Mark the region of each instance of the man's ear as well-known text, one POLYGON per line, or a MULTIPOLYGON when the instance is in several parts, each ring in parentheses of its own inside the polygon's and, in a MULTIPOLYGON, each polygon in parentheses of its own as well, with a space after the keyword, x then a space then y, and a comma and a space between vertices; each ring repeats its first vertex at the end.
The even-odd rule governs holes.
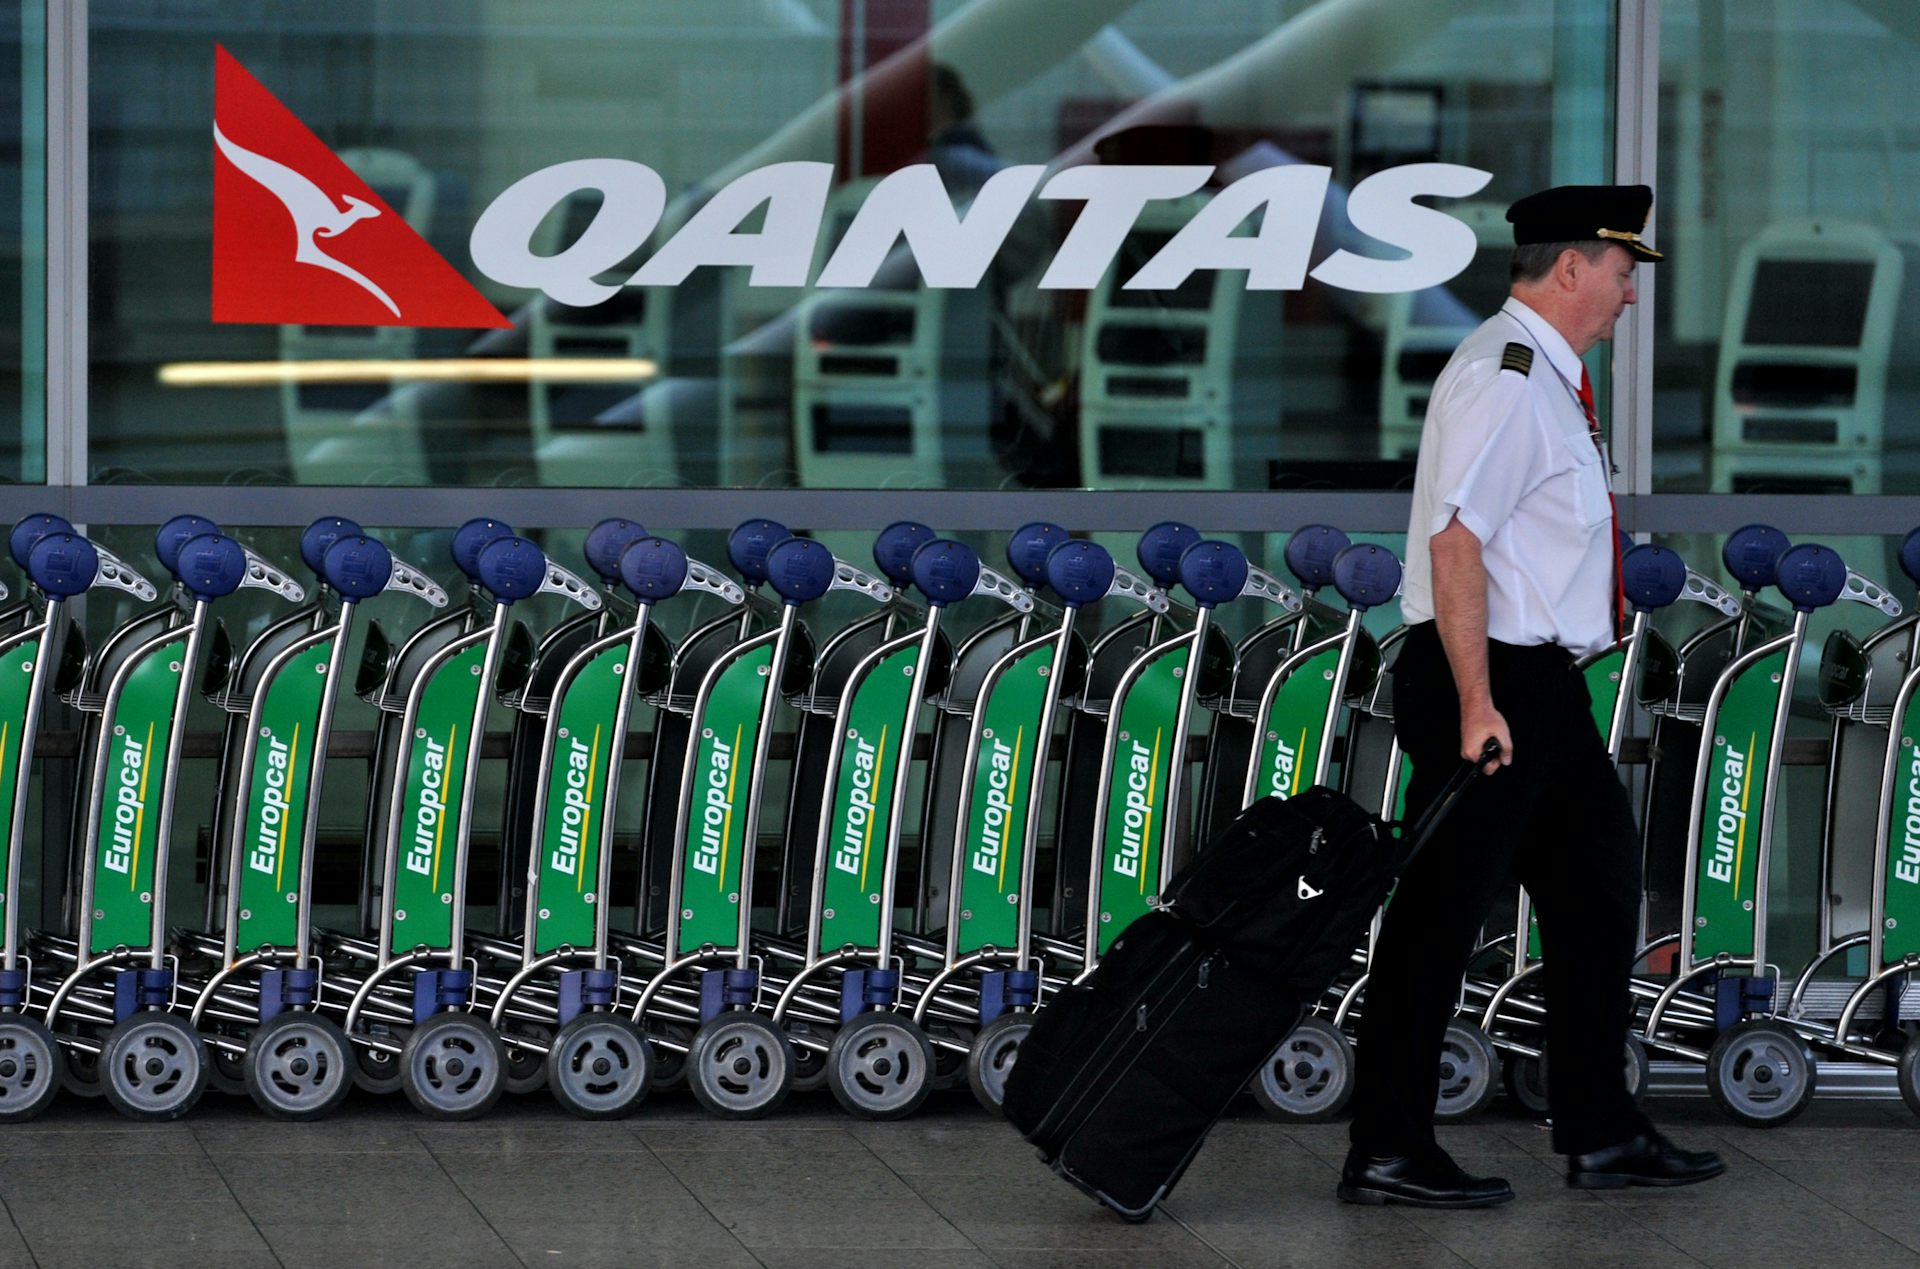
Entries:
POLYGON ((1570 290, 1577 287, 1579 269, 1587 262, 1579 250, 1569 247, 1561 252, 1555 263, 1554 276, 1561 285, 1570 290))

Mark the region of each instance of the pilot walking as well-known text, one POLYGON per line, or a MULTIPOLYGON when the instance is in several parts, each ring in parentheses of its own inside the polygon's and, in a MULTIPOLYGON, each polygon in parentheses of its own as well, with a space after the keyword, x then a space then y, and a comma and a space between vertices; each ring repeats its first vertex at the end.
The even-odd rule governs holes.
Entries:
POLYGON ((1437 1145, 1431 1122, 1438 1094, 1438 1053, 1473 946, 1500 886, 1511 875, 1527 888, 1538 914, 1545 957, 1550 1108, 1555 1149, 1569 1156, 1567 1184, 1579 1188, 1689 1185, 1725 1170, 1717 1154, 1680 1150, 1652 1128, 1625 1088, 1623 1060, 1641 884, 1637 836, 1628 800, 1596 727, 1576 658, 1614 644, 1623 618, 1609 468, 1582 359, 1635 300, 1634 268, 1662 258, 1641 240, 1653 197, 1645 185, 1554 187, 1514 203, 1510 299, 1459 346, 1434 386, 1421 440, 1408 538, 1403 609, 1409 628, 1393 671, 1396 736, 1413 763, 1405 814, 1418 817, 1459 762, 1497 740, 1502 752, 1488 779, 1476 780, 1397 885, 1371 968, 1358 1047, 1357 1112, 1338 1196, 1353 1203, 1485 1207, 1513 1198, 1506 1179, 1470 1177, 1437 1145))

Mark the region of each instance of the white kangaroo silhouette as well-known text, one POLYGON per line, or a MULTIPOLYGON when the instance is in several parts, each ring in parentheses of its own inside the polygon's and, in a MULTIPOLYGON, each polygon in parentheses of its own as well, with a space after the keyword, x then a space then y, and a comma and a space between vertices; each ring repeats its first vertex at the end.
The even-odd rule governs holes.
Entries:
POLYGON ((360 220, 381 215, 380 209, 351 195, 343 196, 347 209, 336 208, 333 199, 309 178, 284 164, 241 147, 223 135, 217 123, 213 126, 216 145, 239 170, 275 196, 293 219, 297 241, 295 261, 330 270, 364 288, 398 319, 401 311, 389 296, 369 278, 323 251, 314 240, 338 236, 360 220))

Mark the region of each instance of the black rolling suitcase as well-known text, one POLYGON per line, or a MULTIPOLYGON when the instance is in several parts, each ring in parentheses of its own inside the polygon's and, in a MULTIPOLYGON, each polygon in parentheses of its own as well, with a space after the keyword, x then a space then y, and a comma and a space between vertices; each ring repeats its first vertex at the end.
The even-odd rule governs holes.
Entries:
POLYGON ((1139 919, 1116 940, 1087 981, 1056 994, 1037 1015, 1007 1082, 1004 1113, 1059 1175, 1129 1220, 1145 1220, 1174 1187, 1215 1123, 1350 957, 1395 876, 1451 806, 1476 769, 1465 763, 1403 848, 1351 799, 1317 786, 1288 801, 1266 798, 1245 809, 1167 888, 1163 908, 1139 919))

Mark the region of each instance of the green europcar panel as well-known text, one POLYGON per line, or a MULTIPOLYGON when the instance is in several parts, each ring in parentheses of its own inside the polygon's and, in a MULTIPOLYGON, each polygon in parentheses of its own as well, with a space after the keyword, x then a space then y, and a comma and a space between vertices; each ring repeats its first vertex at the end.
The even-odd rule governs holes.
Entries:
POLYGON ((919 648, 912 644, 885 657, 862 679, 848 708, 848 725, 840 743, 835 793, 824 822, 828 836, 818 952, 825 953, 849 946, 868 949, 877 946, 885 862, 885 845, 897 770, 903 751, 909 754, 914 732, 907 710, 919 648))
POLYGON ((295 944, 308 796, 316 760, 314 739, 328 686, 326 677, 335 641, 329 638, 296 654, 269 685, 261 710, 260 727, 253 736, 252 773, 240 835, 240 872, 235 947, 244 951, 268 944, 286 948, 295 944))
POLYGON ((480 689, 487 641, 481 640, 453 655, 436 670, 423 691, 414 727, 398 837, 393 901, 392 950, 400 954, 417 948, 444 949, 451 945, 453 893, 458 852, 456 839, 467 768, 472 752, 470 732, 480 689))
POLYGON ((1258 750, 1254 797, 1290 798, 1311 783, 1325 740, 1326 718, 1342 649, 1336 646, 1317 653, 1294 669, 1276 690, 1258 750))
POLYGON ((1103 838, 1100 878, 1098 952, 1104 954, 1115 938, 1157 901, 1158 876, 1167 826, 1161 810, 1168 797, 1176 758, 1172 741, 1189 645, 1184 644, 1161 655, 1140 674, 1111 725, 1116 729, 1103 838))
POLYGON ((1707 784, 1700 826, 1700 847, 1696 880, 1696 927, 1694 933, 1694 958, 1699 961, 1723 952, 1739 956, 1751 955, 1755 941, 1753 914, 1758 862, 1760 812, 1765 803, 1769 758, 1786 660, 1785 650, 1765 657, 1746 668, 1727 691, 1716 720, 1712 747, 1707 762, 1707 784))
POLYGON ((596 937, 600 846, 607 795, 618 779, 616 724, 621 692, 624 686, 628 645, 624 640, 595 654, 570 681, 558 706, 558 726, 548 767, 546 802, 540 838, 536 844, 535 952, 543 955, 564 946, 590 947, 596 937))
POLYGON ((769 678, 772 650, 770 641, 744 653, 718 675, 698 722, 699 739, 692 767, 693 781, 681 878, 681 904, 678 955, 687 955, 707 944, 726 950, 737 946, 740 865, 745 833, 744 812, 756 772, 751 770, 769 678))
MULTIPOLYGON (((28 639, 0 652, 0 721, 0 882, 7 876, 14 804, 20 773, 32 759, 21 752, 21 738, 25 725, 29 690, 40 647, 38 639, 28 639)), ((0 892, 0 922, 4 922, 8 896, 0 892)))
POLYGON ((94 908, 89 953, 98 956, 119 947, 142 950, 152 946, 153 886, 163 764, 173 728, 175 704, 184 665, 186 642, 184 635, 145 657, 129 674, 111 717, 104 721, 110 738, 103 788, 93 876, 94 908))
POLYGON ((1035 782, 1034 765, 1054 648, 1050 641, 1014 661, 993 685, 984 712, 979 749, 972 774, 961 852, 960 915, 955 947, 962 956, 990 945, 1010 949, 1017 939, 1019 887, 1026 851, 1025 828, 1035 782))
POLYGON ((1611 731, 1614 707, 1622 685, 1621 678, 1625 663, 1625 649, 1617 646, 1587 666, 1583 674, 1591 698, 1593 719, 1603 741, 1607 739, 1611 731))
POLYGON ((1920 693, 1908 702, 1901 724, 1893 793, 1887 812, 1889 816, 1883 923, 1882 966, 1898 963, 1910 954, 1920 952, 1920 693))

